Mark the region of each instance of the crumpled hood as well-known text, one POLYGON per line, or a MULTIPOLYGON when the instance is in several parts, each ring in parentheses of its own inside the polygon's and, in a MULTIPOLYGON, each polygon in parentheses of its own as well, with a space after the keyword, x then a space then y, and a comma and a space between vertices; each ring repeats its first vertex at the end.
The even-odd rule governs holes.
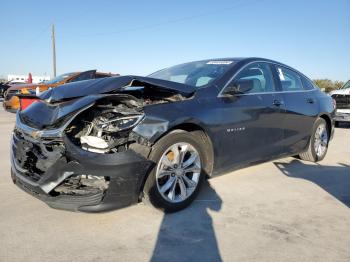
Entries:
POLYGON ((66 84, 47 91, 40 95, 40 99, 45 100, 50 103, 58 102, 75 98, 91 95, 119 92, 125 90, 129 86, 140 86, 158 90, 159 91, 170 92, 176 94, 180 94, 186 97, 191 96, 195 90, 195 87, 179 83, 147 77, 135 76, 130 75, 128 76, 122 76, 89 80, 82 81, 66 84))
POLYGON ((133 90, 137 91, 141 88, 147 88, 149 92, 160 93, 164 92, 172 94, 179 94, 185 97, 189 97, 193 95, 195 87, 173 82, 145 77, 131 76, 122 76, 118 77, 114 77, 82 81, 63 85, 45 92, 40 97, 41 101, 34 103, 26 109, 18 113, 23 121, 30 126, 41 130, 47 127, 52 126, 68 116, 73 115, 80 111, 94 104, 97 100, 109 97, 116 97, 120 98, 125 97, 131 98, 130 94, 133 90))

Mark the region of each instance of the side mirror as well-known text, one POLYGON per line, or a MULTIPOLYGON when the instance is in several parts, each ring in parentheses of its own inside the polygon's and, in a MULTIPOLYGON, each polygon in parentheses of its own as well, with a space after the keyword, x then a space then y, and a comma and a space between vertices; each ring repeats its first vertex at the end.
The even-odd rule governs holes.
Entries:
POLYGON ((224 93, 224 94, 233 95, 239 94, 243 94, 248 92, 254 88, 254 82, 253 80, 245 79, 239 79, 239 80, 232 82, 226 89, 224 93))

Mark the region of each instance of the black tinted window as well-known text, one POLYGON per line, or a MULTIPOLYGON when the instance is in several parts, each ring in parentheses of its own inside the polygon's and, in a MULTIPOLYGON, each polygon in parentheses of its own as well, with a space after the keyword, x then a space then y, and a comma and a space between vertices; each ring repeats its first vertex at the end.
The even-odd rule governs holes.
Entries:
POLYGON ((282 90, 285 91, 293 91, 304 90, 303 87, 301 78, 299 74, 289 69, 279 66, 277 66, 277 72, 279 76, 279 78, 281 82, 282 90))
POLYGON ((229 86, 235 84, 235 82, 239 82, 243 81, 247 84, 251 85, 252 87, 250 91, 247 92, 250 93, 256 93, 271 92, 275 90, 273 82, 272 74, 269 65, 265 63, 253 63, 245 68, 239 73, 238 74, 233 81, 229 86))

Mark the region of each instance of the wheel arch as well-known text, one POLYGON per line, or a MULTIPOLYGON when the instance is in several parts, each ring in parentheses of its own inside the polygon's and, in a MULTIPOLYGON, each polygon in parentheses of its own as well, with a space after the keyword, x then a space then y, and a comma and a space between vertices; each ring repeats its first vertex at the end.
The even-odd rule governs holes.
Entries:
POLYGON ((320 114, 319 117, 320 118, 324 119, 326 122, 329 135, 329 137, 331 137, 332 131, 332 120, 330 116, 326 114, 320 114))
POLYGON ((214 164, 215 155, 214 152, 214 148, 213 143, 208 131, 201 125, 197 123, 190 122, 187 122, 179 124, 173 126, 159 137, 156 139, 155 144, 159 139, 172 132, 176 132, 176 130, 180 130, 193 133, 196 135, 201 135, 201 137, 205 143, 206 150, 208 154, 208 166, 205 171, 207 176, 209 177, 212 175, 214 164))
MULTIPOLYGON (((161 138, 172 132, 182 131, 189 132, 199 135, 201 135, 201 137, 205 143, 204 144, 204 145, 208 154, 207 165, 204 171, 205 171, 207 177, 211 177, 213 172, 214 162, 214 149, 212 141, 209 134, 208 133, 202 126, 196 123, 186 122, 187 123, 183 123, 176 125, 175 125, 170 128, 156 139, 153 144, 157 143, 161 138)), ((141 184, 139 191, 139 199, 141 199, 142 198, 143 188, 148 177, 150 173, 149 171, 146 176, 144 178, 141 184)))

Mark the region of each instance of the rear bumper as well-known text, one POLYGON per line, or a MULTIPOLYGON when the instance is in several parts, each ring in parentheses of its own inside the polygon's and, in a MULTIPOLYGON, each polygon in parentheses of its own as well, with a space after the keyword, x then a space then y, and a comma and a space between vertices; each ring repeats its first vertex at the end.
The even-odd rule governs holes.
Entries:
MULTIPOLYGON (((17 149, 21 146, 14 136, 12 140, 11 153, 11 176, 14 183, 26 192, 43 201, 53 208, 75 211, 94 212, 100 212, 112 210, 128 206, 137 203, 139 199, 139 194, 144 181, 145 177, 149 170, 152 163, 144 157, 130 149, 123 152, 112 154, 99 154, 86 151, 81 149, 65 138, 64 142, 66 149, 66 154, 57 160, 42 174, 40 174, 40 179, 34 179, 31 173, 19 163, 20 156, 17 155, 24 152, 17 149), (108 178, 108 188, 92 194, 81 195, 69 194, 54 194, 56 188, 68 179, 81 175, 85 175, 108 178)), ((52 161, 48 158, 47 161, 52 161)))

